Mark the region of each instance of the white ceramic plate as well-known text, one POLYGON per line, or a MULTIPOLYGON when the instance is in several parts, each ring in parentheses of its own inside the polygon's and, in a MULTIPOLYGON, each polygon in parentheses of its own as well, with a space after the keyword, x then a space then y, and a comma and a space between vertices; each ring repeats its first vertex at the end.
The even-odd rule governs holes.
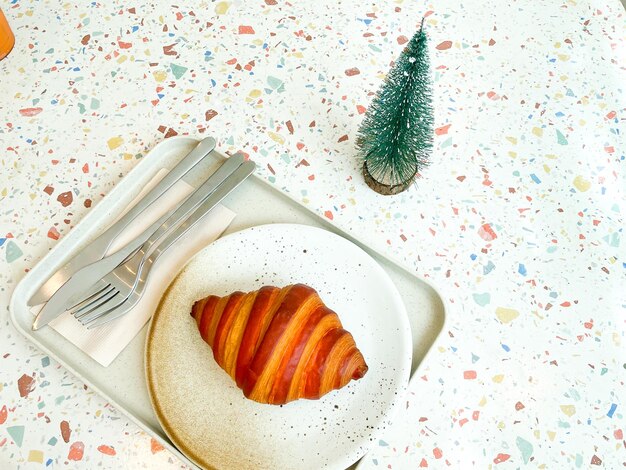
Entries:
POLYGON ((364 455, 383 428, 402 396, 410 375, 412 343, 410 329, 403 302, 396 288, 385 272, 368 254, 346 239, 324 230, 303 225, 274 224, 255 227, 219 239, 196 255, 171 284, 152 320, 146 345, 146 374, 152 403, 161 425, 175 445, 193 461, 204 468, 232 469, 314 469, 329 468, 344 469, 364 455), (189 312, 194 301, 210 294, 226 295, 236 290, 251 291, 266 285, 284 286, 295 283, 305 283, 316 289, 327 306, 337 312, 345 328, 351 332, 369 367, 366 376, 326 395, 319 400, 300 400, 281 406, 265 405, 246 399, 231 379, 214 361, 210 347, 203 341, 189 312))

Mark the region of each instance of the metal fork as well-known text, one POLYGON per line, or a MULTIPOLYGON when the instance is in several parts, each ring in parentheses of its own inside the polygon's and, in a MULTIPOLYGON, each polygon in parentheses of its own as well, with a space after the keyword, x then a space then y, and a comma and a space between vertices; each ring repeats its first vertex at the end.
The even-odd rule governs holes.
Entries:
POLYGON ((91 328, 98 326, 125 314, 137 304, 142 297, 149 274, 156 260, 165 251, 190 229, 197 224, 199 220, 250 175, 255 170, 255 164, 250 161, 244 163, 208 198, 199 206, 187 220, 165 238, 153 243, 146 243, 141 249, 101 280, 98 284, 98 292, 85 299, 74 313, 81 323, 91 328))
MULTIPOLYGON (((139 264, 135 265, 138 273, 143 263, 143 258, 149 255, 148 250, 152 251, 166 237, 181 224, 208 198, 226 181, 233 176, 234 172, 244 163, 244 157, 240 153, 226 160, 200 187, 199 187, 189 196, 184 201, 151 236, 134 251, 128 251, 129 255, 119 264, 123 264, 132 260, 137 260, 139 264)), ((80 316, 93 310, 113 298, 118 290, 116 285, 110 285, 108 277, 112 271, 108 271, 98 282, 91 281, 87 288, 78 291, 67 303, 67 310, 80 316)))

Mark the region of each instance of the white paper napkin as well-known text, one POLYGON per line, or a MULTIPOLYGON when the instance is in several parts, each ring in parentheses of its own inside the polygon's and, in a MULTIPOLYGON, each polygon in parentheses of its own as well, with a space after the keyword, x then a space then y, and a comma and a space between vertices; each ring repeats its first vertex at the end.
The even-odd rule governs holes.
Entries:
MULTIPOLYGON (((196 226, 187 233, 173 246, 161 255, 153 267, 143 296, 138 305, 125 315, 104 325, 90 330, 80 324, 72 315, 65 313, 48 324, 84 352, 103 366, 108 367, 144 326, 156 308, 164 291, 175 276, 191 257, 201 248, 216 240, 230 224, 235 217, 235 213, 220 204, 198 222, 196 226)), ((180 180, 167 193, 166 198, 167 204, 155 204, 138 217, 135 222, 125 229, 110 247, 109 254, 117 251, 165 213, 174 205, 194 189, 186 183, 180 180)), ((167 172, 164 168, 151 181, 139 195, 133 204, 152 188, 167 172)), ((30 310, 36 314, 42 307, 38 306, 30 310)))

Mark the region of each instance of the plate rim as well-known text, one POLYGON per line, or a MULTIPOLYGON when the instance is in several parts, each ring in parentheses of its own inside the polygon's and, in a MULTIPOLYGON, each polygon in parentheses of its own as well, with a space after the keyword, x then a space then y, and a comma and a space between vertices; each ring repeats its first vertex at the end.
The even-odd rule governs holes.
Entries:
POLYGON ((345 463, 345 458, 341 461, 336 460, 329 464, 335 466, 339 465, 344 468, 358 463, 362 457, 368 453, 374 442, 390 424, 392 418, 398 410, 401 401, 411 382, 412 342, 411 327, 404 300, 393 281, 381 265, 366 251, 351 240, 324 228, 300 223, 284 223, 280 222, 256 225, 233 232, 219 238, 199 249, 183 266, 163 292, 154 312, 149 321, 144 348, 144 370, 149 399, 160 426, 174 446, 180 451, 194 464, 203 469, 215 469, 210 463, 195 453, 178 437, 165 418, 159 405, 156 401, 153 386, 154 380, 148 358, 148 352, 153 340, 154 321, 165 299, 189 264, 207 248, 215 242, 252 230, 261 228, 292 227, 304 228, 316 231, 321 231, 330 236, 339 238, 350 244, 375 262, 397 292, 404 308, 404 314, 397 316, 404 325, 401 331, 403 342, 410 346, 404 350, 408 351, 403 360, 405 364, 403 377, 396 393, 391 400, 380 423, 376 426, 373 432, 355 443, 355 449, 361 448, 365 451, 354 460, 350 459, 345 463), (367 446, 368 442, 373 443, 367 446))
MULTIPOLYGON (((198 458, 192 450, 185 445, 184 441, 175 437, 175 434, 165 419, 162 411, 155 399, 155 395, 152 384, 154 380, 152 374, 148 358, 149 356, 148 351, 153 339, 153 320, 156 316, 157 312, 161 310, 161 307, 166 297, 185 268, 195 257, 195 254, 176 275, 170 283, 163 293, 155 310, 149 321, 144 348, 144 371, 149 400, 158 422, 172 444, 175 447, 181 452, 194 464, 198 467, 204 469, 213 467, 205 465, 202 460, 198 458)), ((203 247, 198 253, 204 249, 203 247)))

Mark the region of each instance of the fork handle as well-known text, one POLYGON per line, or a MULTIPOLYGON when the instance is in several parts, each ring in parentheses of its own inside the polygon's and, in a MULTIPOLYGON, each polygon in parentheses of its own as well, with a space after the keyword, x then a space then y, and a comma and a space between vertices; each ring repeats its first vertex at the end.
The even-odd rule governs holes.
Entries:
POLYGON ((199 188, 198 188, 178 207, 152 236, 146 241, 142 247, 143 254, 142 259, 148 257, 160 243, 182 223, 210 196, 244 163, 244 156, 241 154, 237 154, 227 159, 199 188))
POLYGON ((141 276, 146 279, 153 265, 160 255, 179 240, 182 236, 195 226, 200 220, 216 206, 229 194, 241 184, 249 175, 253 173, 256 167, 255 163, 250 160, 244 163, 209 197, 175 230, 168 235, 162 242, 157 245, 149 256, 143 258, 145 264, 141 272, 141 276))

